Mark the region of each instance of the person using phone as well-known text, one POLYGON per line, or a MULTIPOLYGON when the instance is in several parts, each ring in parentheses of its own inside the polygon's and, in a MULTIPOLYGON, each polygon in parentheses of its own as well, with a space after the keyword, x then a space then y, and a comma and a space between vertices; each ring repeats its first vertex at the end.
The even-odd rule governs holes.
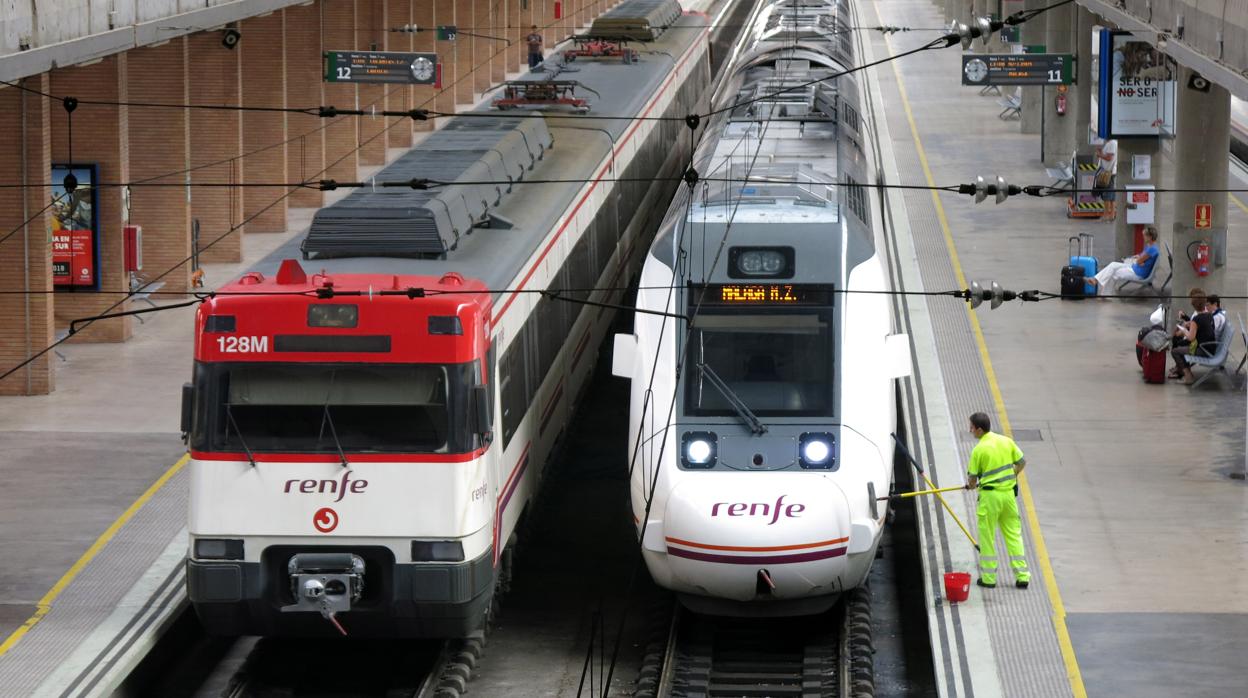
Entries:
POLYGON ((1173 347, 1172 352, 1176 366, 1168 375, 1172 379, 1182 378, 1185 384, 1194 383, 1194 376, 1187 361, 1187 355, 1212 356, 1216 349, 1216 337, 1214 315, 1207 311, 1207 296, 1201 288, 1194 288, 1189 291, 1189 298, 1195 312, 1190 317, 1184 313, 1180 314, 1172 342, 1173 347))

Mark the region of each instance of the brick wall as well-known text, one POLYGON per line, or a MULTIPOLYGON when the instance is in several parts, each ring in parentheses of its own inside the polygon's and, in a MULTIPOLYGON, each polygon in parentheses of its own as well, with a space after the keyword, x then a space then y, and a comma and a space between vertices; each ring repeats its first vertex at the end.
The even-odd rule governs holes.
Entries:
MULTIPOLYGON (((358 143, 357 116, 336 117, 325 129, 325 157, 327 170, 326 177, 342 181, 356 181, 358 174, 358 143)), ((349 49, 354 47, 356 0, 321 0, 321 17, 322 45, 326 51, 349 49)), ((324 83, 325 104, 341 108, 353 109, 358 105, 356 85, 348 83, 324 83)), ((372 0, 360 0, 367 3, 372 0)))
MULTIPOLYGON (((412 143, 412 128, 410 119, 389 118, 387 122, 389 148, 409 148, 412 143), (406 124, 399 124, 398 121, 406 121, 406 124)), ((386 109, 393 111, 409 110, 413 107, 414 85, 386 85, 386 109)), ((391 28, 401 27, 412 22, 412 8, 413 0, 387 0, 386 15, 386 27, 391 28)), ((387 40, 387 50, 392 51, 409 52, 413 51, 413 34, 400 32, 389 32, 387 40)))
MULTIPOLYGON (((388 0, 365 0, 356 3, 356 50, 374 51, 386 51, 386 5, 388 0)), ((382 165, 385 161, 387 138, 385 131, 386 118, 378 116, 362 116, 355 119, 361 145, 359 161, 364 165, 382 165)), ((383 84, 359 84, 359 107, 364 110, 375 109, 379 111, 384 110, 386 88, 401 89, 383 84)))
MULTIPOLYGON (((0 189, 0 235, 13 235, 0 244, 0 276, 6 289, 22 289, 36 292, 29 295, 0 295, 0 373, 4 372, 50 344, 54 338, 52 311, 51 247, 47 232, 50 221, 46 213, 38 214, 51 200, 50 187, 33 187, 29 189, 0 189), (24 231, 18 227, 29 219, 24 231)), ((12 88, 0 88, 0 164, 0 179, 6 182, 42 183, 48 181, 51 158, 50 106, 48 99, 12 88), (25 168, 21 158, 25 146, 25 168), (25 130, 22 116, 25 107, 25 130)), ((55 387, 50 352, 0 383, 0 395, 47 394, 55 387)), ((47 73, 24 80, 24 85, 47 93, 51 89, 47 73)))
MULTIPOLYGON (((189 288, 191 264, 182 264, 190 255, 190 208, 187 188, 179 186, 141 186, 144 181, 162 185, 186 183, 188 174, 188 108, 145 108, 133 107, 129 110, 130 178, 136 185, 131 188, 130 223, 142 226, 142 278, 150 279, 169 271, 161 280, 165 284, 161 291, 185 291, 189 288)), ((186 104, 189 99, 187 75, 187 43, 182 37, 160 46, 139 48, 128 53, 127 70, 129 99, 135 102, 186 104)))
MULTIPOLYGON (((412 22, 421 27, 433 27, 437 25, 435 7, 440 4, 434 0, 412 0, 412 22)), ((430 86, 414 87, 414 107, 432 110, 438 109, 437 98, 438 89, 430 86)), ((442 47, 436 40, 436 32, 429 30, 413 35, 413 50, 419 52, 439 52, 442 47)), ((414 122, 415 130, 433 130, 435 121, 414 122)), ((442 83, 447 84, 446 63, 445 55, 438 53, 438 59, 443 68, 442 83)))
MULTIPOLYGON (((236 50, 241 52, 243 105, 251 107, 285 107, 285 13, 276 12, 267 16, 245 20, 241 26, 242 38, 236 50)), ((286 148, 279 146, 262 150, 266 146, 283 143, 287 137, 287 114, 279 112, 244 111, 243 115, 244 171, 246 183, 285 182, 287 175, 286 148)), ((283 197, 289 190, 279 187, 247 187, 243 190, 244 214, 248 233, 285 231, 288 200, 283 197)))
MULTIPOLYGON (((190 114, 190 161, 192 183, 230 184, 243 181, 245 164, 242 158, 242 117, 238 111, 191 109, 190 114)), ((187 36, 189 56, 189 103, 208 105, 241 105, 241 71, 239 51, 223 48, 218 32, 205 32, 187 36)), ((196 187, 192 189, 191 216, 200 224, 200 246, 213 245, 201 253, 201 262, 241 262, 242 229, 226 234, 243 219, 243 190, 223 187, 196 187)))
MULTIPOLYGON (((457 65, 456 81, 454 87, 455 101, 456 105, 469 105, 473 103, 474 83, 475 76, 473 71, 474 65, 473 38, 468 36, 459 35, 455 41, 451 43, 452 54, 457 65)), ((455 25, 469 27, 475 25, 474 12, 475 0, 454 0, 455 25)))
MULTIPOLYGON (((73 162, 78 163, 96 163, 101 182, 130 182, 128 123, 130 109, 125 106, 82 105, 73 114, 73 162)), ((125 78, 128 53, 108 57, 93 65, 58 69, 51 72, 50 89, 51 94, 101 101, 122 102, 129 100, 125 78)), ((118 187, 101 187, 96 191, 97 215, 100 231, 98 275, 102 291, 128 291, 128 278, 123 265, 122 189, 118 187)), ((55 300, 55 315, 58 327, 66 327, 71 319, 93 316, 104 312, 119 300, 116 294, 58 293, 55 300)), ((128 339, 133 334, 133 318, 128 316, 96 322, 75 335, 73 341, 119 342, 128 339)), ((66 112, 57 107, 51 115, 52 161, 64 163, 70 160, 66 112)), ((128 300, 110 311, 118 312, 130 309, 128 300)))
MULTIPOLYGON (((297 108, 316 107, 324 104, 322 66, 321 28, 320 3, 314 4, 286 8, 286 100, 288 106, 297 108)), ((328 122, 318 117, 293 114, 287 114, 287 134, 291 139, 287 146, 287 182, 293 182, 320 179, 325 165, 324 128, 328 122)), ((290 206, 319 208, 323 203, 323 191, 301 188, 288 199, 290 206)))

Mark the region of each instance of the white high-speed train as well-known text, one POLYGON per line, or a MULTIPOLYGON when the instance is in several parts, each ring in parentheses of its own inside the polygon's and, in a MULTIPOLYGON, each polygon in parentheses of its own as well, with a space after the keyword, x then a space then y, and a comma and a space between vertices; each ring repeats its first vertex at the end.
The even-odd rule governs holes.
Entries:
POLYGON ((616 335, 613 371, 632 380, 630 449, 632 511, 649 570, 660 585, 678 592, 685 605, 699 612, 740 615, 789 615, 819 612, 866 579, 880 539, 892 477, 895 379, 910 372, 908 336, 895 333, 890 298, 876 292, 889 290, 878 190, 861 185, 877 181, 862 75, 832 76, 855 64, 848 0, 779 0, 759 6, 726 69, 712 107, 725 110, 710 122, 693 160, 700 182, 677 195, 644 264, 637 300, 637 315, 634 335, 616 335))

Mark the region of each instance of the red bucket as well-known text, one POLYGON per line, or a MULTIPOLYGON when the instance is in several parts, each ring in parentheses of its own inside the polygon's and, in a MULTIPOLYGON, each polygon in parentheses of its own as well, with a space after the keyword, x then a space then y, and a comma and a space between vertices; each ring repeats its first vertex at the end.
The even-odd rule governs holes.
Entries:
POLYGON ((966 601, 969 597, 969 591, 971 576, 969 573, 961 572, 950 572, 944 574, 945 595, 947 600, 952 603, 956 603, 966 601))

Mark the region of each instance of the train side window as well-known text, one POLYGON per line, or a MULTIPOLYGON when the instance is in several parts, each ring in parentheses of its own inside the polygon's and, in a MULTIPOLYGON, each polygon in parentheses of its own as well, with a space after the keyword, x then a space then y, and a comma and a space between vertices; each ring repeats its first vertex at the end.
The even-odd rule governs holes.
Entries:
POLYGON ((502 412, 502 426, 503 446, 506 448, 524 416, 527 404, 525 386, 524 354, 523 335, 517 335, 516 339, 504 353, 499 366, 499 377, 502 412))

